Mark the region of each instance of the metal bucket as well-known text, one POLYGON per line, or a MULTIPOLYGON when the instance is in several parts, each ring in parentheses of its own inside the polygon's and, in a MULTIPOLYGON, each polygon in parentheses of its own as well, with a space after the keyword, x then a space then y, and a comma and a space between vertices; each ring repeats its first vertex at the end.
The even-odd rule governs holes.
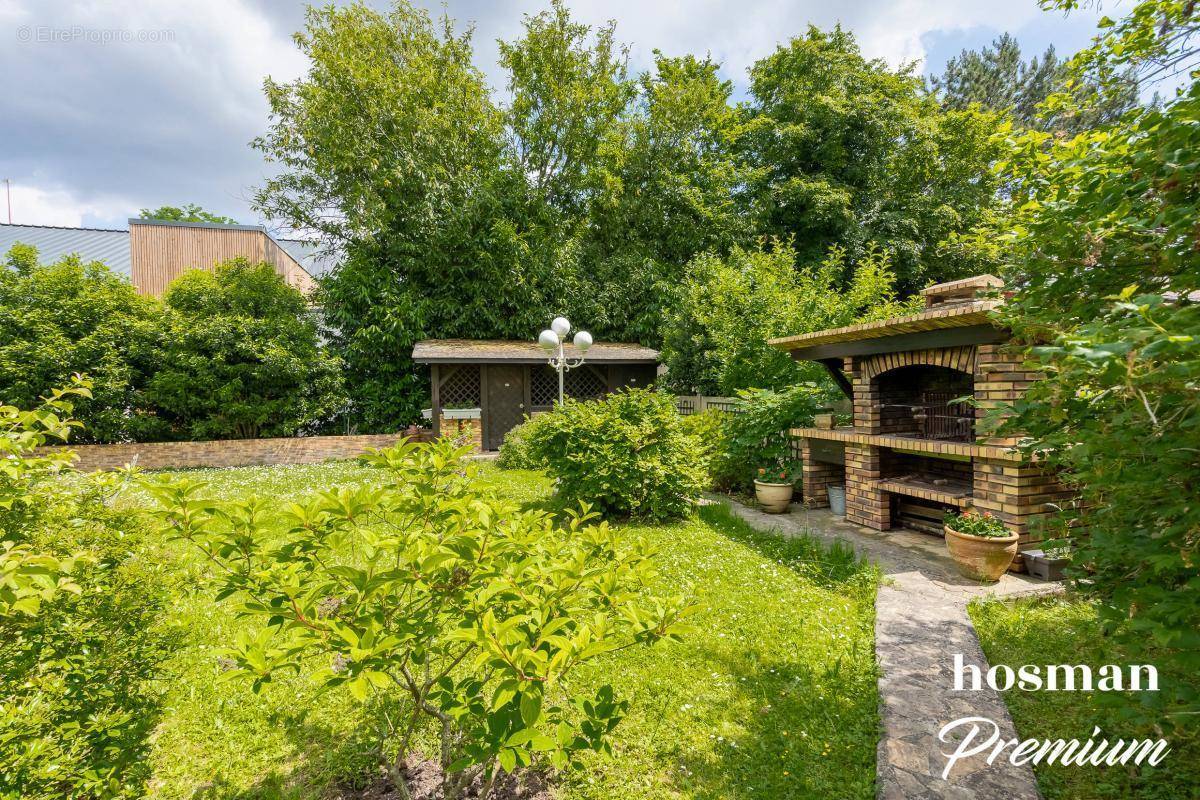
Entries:
POLYGON ((831 512, 839 516, 845 516, 846 512, 846 499, 844 486, 828 486, 826 491, 831 512))

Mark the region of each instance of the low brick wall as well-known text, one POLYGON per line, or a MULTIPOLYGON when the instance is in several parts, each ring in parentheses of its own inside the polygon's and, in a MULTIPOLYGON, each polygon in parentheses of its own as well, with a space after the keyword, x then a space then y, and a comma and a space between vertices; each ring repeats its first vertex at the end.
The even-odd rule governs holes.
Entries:
MULTIPOLYGON (((390 447, 406 434, 389 434, 207 441, 195 442, 170 442, 72 446, 68 448, 48 447, 43 451, 70 449, 77 454, 76 468, 84 472, 118 469, 136 460, 137 467, 145 470, 319 463, 327 460, 353 458, 371 448, 390 447)), ((420 438, 427 439, 432 435, 426 430, 420 438)))

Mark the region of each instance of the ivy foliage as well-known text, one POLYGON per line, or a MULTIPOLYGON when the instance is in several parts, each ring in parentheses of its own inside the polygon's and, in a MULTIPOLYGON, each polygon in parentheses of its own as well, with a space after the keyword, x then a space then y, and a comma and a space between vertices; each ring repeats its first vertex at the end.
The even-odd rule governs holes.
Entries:
POLYGON ((699 440, 687 433, 670 395, 649 389, 626 389, 593 401, 568 400, 540 418, 529 436, 530 452, 556 478, 559 500, 569 506, 582 503, 607 518, 623 519, 631 517, 659 521, 684 517, 707 484, 699 440))
POLYGON ((564 769, 588 751, 609 751, 610 737, 629 705, 607 685, 589 691, 568 680, 575 667, 620 649, 679 637, 690 609, 679 599, 648 597, 644 588, 653 573, 653 554, 644 542, 630 541, 587 513, 568 515, 561 524, 544 511, 522 511, 513 504, 479 492, 465 449, 445 440, 420 446, 407 442, 365 458, 387 476, 382 485, 340 489, 302 498, 280 510, 259 499, 220 504, 207 498, 204 485, 186 480, 161 480, 148 485, 161 504, 157 514, 166 530, 197 547, 214 566, 213 590, 264 626, 241 633, 224 655, 226 668, 258 687, 312 659, 327 665, 317 679, 364 702, 399 695, 406 703, 400 710, 375 702, 382 752, 396 753, 386 764, 395 784, 406 797, 405 768, 416 758, 416 735, 433 725, 443 777, 440 798, 459 799, 478 781, 486 792, 500 773, 531 766, 564 769), (291 525, 282 541, 266 541, 267 522, 280 515, 291 525))
MULTIPOLYGON (((1200 315, 1200 252, 1195 244, 1200 193, 1200 86, 1194 81, 1166 106, 1137 109, 1112 126, 1066 139, 1035 132, 1003 131, 1009 155, 1001 168, 1014 186, 1011 283, 1017 292, 1002 313, 1046 378, 1005 411, 1004 430, 1027 435, 1025 449, 1061 469, 1082 494, 1084 533, 1076 541, 1077 586, 1125 636, 1152 638, 1186 674, 1200 669, 1200 584, 1196 549, 1200 518, 1200 315)), ((1093 77, 1156 70, 1153 62, 1185 63, 1195 55, 1184 50, 1198 22, 1193 5, 1146 0, 1135 5, 1123 22, 1105 21, 1094 45, 1074 59, 1073 68, 1093 77)), ((1197 686, 1176 683, 1143 700, 1156 721, 1192 725, 1200 703, 1197 686)))

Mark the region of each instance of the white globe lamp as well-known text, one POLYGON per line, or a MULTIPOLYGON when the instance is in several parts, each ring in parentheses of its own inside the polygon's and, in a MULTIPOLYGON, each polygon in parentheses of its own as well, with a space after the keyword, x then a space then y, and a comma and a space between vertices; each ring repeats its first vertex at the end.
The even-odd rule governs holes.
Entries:
POLYGON ((549 353, 553 352, 558 348, 560 341, 559 336, 552 330, 547 329, 542 331, 539 335, 538 342, 541 347, 549 353))
POLYGON ((592 335, 586 331, 578 331, 573 338, 573 343, 578 350, 582 353, 586 353, 593 343, 592 335))
POLYGON ((571 327, 570 322, 564 317, 555 317, 551 324, 551 330, 561 339, 565 338, 571 327))

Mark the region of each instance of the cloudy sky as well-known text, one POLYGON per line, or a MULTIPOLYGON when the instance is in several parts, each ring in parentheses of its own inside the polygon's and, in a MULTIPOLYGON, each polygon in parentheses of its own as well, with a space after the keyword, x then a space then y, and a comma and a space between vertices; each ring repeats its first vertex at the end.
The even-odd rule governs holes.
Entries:
MULTIPOLYGON (((249 207, 249 197, 268 167, 247 143, 266 128, 266 105, 260 89, 264 75, 287 80, 301 75, 306 67, 289 37, 302 23, 304 3, 281 0, 0 0, 0 178, 11 179, 12 221, 18 223, 122 228, 140 208, 194 202, 243 222, 264 222, 249 207)), ((1034 0, 569 0, 575 17, 591 24, 617 19, 618 37, 631 46, 632 67, 646 66, 652 51, 711 53, 742 92, 748 66, 811 23, 825 28, 838 22, 855 32, 865 53, 895 65, 915 60, 926 73, 936 73, 962 49, 983 46, 1005 30, 1016 35, 1027 55, 1053 44, 1062 55, 1072 53, 1090 40, 1095 16, 1086 12, 1069 17, 1041 11, 1034 0)), ((497 38, 515 38, 524 14, 545 8, 549 0, 446 0, 447 11, 461 25, 475 23, 477 61, 499 89, 502 79, 495 68, 497 38)), ((5 199, 0 195, 0 222, 7 221, 5 199)), ((440 12, 440 0, 422 3, 440 12)))

